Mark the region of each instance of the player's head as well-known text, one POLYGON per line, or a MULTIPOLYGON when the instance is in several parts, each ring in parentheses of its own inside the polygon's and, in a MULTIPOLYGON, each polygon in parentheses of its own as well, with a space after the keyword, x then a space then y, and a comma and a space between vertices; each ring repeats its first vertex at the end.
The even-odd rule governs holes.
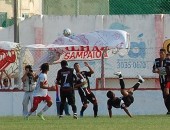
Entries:
POLYGON ((49 64, 47 63, 43 63, 40 68, 41 68, 42 73, 44 73, 48 71, 49 71, 49 64))
POLYGON ((75 68, 76 72, 80 72, 80 65, 77 63, 74 64, 74 70, 75 68))
POLYGON ((161 47, 159 54, 160 54, 160 58, 165 58, 166 56, 166 50, 162 48, 161 47))
POLYGON ((25 68, 26 71, 32 71, 32 66, 30 65, 26 65, 25 68))
POLYGON ((112 91, 108 91, 107 93, 107 97, 111 99, 115 97, 115 95, 112 91))
POLYGON ((68 64, 66 60, 62 60, 61 63, 61 67, 64 68, 68 66, 68 64))
POLYGON ((4 78, 3 81, 3 85, 6 87, 8 87, 8 78, 4 78))

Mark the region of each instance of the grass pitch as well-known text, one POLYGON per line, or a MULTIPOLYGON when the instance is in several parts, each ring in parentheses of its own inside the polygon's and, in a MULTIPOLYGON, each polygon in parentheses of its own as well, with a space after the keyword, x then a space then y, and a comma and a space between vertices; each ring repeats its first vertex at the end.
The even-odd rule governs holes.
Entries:
POLYGON ((22 118, 24 117, 0 117, 0 130, 170 130, 170 116, 164 115, 147 115, 145 116, 135 116, 132 118, 127 117, 129 116, 114 116, 110 118, 106 116, 102 116, 95 118, 87 116, 83 117, 84 118, 75 119, 74 120, 72 116, 65 116, 64 118, 60 119, 56 116, 45 116, 46 121, 41 120, 40 118, 35 116, 31 116, 28 121, 22 118))

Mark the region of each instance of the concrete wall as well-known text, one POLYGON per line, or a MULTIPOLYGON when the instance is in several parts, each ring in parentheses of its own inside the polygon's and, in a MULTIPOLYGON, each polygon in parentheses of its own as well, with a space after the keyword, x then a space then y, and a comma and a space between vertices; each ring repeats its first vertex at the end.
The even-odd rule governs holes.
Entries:
MULTIPOLYGON (((154 90, 149 90, 141 91, 139 90, 134 93, 135 100, 133 104, 129 107, 129 111, 133 114, 131 115, 143 115, 162 114, 166 114, 167 111, 166 110, 164 106, 162 96, 160 91, 158 90, 152 91, 154 90)), ((0 101, 1 107, 0 112, 0 116, 21 116, 22 114, 22 106, 23 92, 0 92, 0 101)), ((107 106, 107 101, 106 92, 108 91, 101 91, 97 90, 99 91, 94 91, 94 95, 95 94, 98 101, 99 107, 99 112, 98 110, 99 115, 108 115, 107 106)), ((50 109, 44 114, 46 115, 57 115, 55 100, 55 93, 54 91, 50 91, 49 94, 52 98, 54 103, 50 109)), ((79 115, 80 110, 82 105, 80 101, 80 98, 76 90, 76 99, 77 111, 79 115)), ((112 109, 113 115, 125 115, 125 113, 123 110, 114 108, 112 109)), ((85 115, 93 115, 93 107, 91 103, 90 103, 84 114, 85 115)), ((38 111, 40 111, 43 107, 45 104, 42 102, 39 106, 38 111)), ((115 91, 115 93, 117 96, 121 96, 119 91, 115 91)), ((70 114, 72 114, 72 110, 70 106, 70 114)))

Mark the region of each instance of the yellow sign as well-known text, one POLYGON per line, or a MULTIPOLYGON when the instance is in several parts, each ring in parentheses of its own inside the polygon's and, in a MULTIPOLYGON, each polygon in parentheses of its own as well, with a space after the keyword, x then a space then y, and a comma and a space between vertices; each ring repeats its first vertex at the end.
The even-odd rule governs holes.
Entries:
POLYGON ((166 40, 165 40, 163 44, 163 48, 165 49, 167 53, 170 53, 170 39, 166 40))

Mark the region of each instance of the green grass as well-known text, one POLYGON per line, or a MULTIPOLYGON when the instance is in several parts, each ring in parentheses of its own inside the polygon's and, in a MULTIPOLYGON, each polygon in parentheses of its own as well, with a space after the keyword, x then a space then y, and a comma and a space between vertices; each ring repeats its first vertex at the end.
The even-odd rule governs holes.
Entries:
POLYGON ((44 121, 39 118, 40 117, 31 116, 28 120, 24 120, 23 117, 0 117, 0 130, 170 130, 170 116, 164 115, 149 115, 145 116, 135 116, 132 118, 127 117, 129 116, 114 116, 111 118, 105 116, 101 116, 97 118, 89 117, 86 116, 77 120, 72 118, 71 116, 69 117, 65 117, 62 119, 60 119, 56 116, 45 116, 46 120, 44 121))

